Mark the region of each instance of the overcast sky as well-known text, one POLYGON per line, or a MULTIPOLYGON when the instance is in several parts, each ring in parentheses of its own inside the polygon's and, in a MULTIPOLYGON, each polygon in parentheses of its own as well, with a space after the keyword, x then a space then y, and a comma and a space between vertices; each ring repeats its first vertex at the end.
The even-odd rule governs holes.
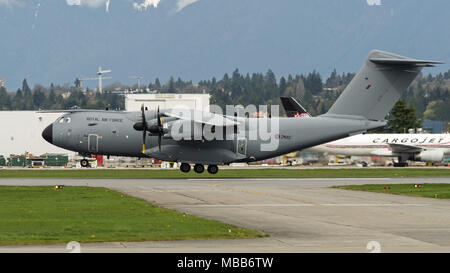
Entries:
MULTIPOLYGON (((48 85, 52 82, 57 84, 72 83, 76 77, 93 77, 99 66, 113 70, 112 77, 106 84, 116 81, 130 84, 134 82, 131 76, 144 76, 144 83, 159 77, 164 83, 171 76, 197 81, 214 77, 220 78, 238 68, 242 73, 265 72, 270 68, 277 76, 318 71, 326 78, 335 67, 339 73, 357 71, 371 49, 380 49, 415 58, 437 59, 449 63, 450 28, 447 27, 450 1, 444 0, 285 0, 0 0, 0 77, 4 78, 9 91, 14 91, 20 87, 23 79, 27 78, 31 85, 38 83, 48 85)), ((449 70, 448 64, 425 72, 437 73, 449 70)))

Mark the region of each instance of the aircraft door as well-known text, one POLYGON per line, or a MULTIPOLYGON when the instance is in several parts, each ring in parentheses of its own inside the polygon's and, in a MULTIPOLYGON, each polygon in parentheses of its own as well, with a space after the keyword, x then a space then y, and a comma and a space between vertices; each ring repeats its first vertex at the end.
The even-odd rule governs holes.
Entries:
POLYGON ((98 135, 94 134, 89 134, 88 139, 88 151, 92 153, 97 153, 98 151, 98 135))
POLYGON ((246 156, 247 148, 247 140, 246 138, 242 138, 237 140, 237 151, 236 149, 237 154, 243 155, 246 156))

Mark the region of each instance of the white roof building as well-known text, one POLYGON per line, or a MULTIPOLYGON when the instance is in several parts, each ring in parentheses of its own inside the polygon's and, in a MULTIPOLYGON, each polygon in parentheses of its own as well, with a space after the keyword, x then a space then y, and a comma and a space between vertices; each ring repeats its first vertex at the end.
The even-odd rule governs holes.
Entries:
POLYGON ((156 109, 160 106, 160 109, 179 108, 185 108, 209 112, 209 106, 210 94, 174 94, 170 93, 162 94, 143 94, 127 94, 125 97, 125 107, 126 111, 139 111, 142 104, 150 110, 156 109))
POLYGON ((23 154, 27 152, 38 156, 45 153, 54 153, 67 154, 71 156, 75 155, 74 152, 62 149, 49 143, 42 138, 42 131, 64 113, 38 113, 35 111, 0 111, 0 126, 1 130, 0 139, 0 155, 7 157, 11 154, 23 154))

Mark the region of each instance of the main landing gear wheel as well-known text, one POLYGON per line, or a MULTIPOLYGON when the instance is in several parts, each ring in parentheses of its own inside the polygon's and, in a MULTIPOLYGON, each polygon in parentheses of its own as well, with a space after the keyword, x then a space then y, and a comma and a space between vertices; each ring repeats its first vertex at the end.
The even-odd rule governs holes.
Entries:
POLYGON ((210 174, 215 174, 217 173, 219 169, 217 165, 208 165, 208 168, 207 169, 210 174))
POLYGON ((85 168, 89 167, 89 161, 86 159, 82 159, 80 162, 81 166, 85 168))
POLYGON ((191 168, 191 166, 187 163, 182 163, 180 166, 180 170, 185 173, 189 172, 191 168))
POLYGON ((204 167, 202 164, 196 164, 194 167, 194 171, 197 173, 203 173, 205 168, 204 167))

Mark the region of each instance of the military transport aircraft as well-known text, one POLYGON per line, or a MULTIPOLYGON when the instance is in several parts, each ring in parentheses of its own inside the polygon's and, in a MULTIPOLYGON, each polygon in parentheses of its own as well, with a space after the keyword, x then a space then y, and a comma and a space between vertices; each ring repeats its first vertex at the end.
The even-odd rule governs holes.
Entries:
MULTIPOLYGON (((383 119, 422 68, 431 66, 440 62, 413 59, 381 51, 373 50, 369 55, 362 67, 327 113, 319 116, 300 119, 273 117, 269 118, 248 118, 241 115, 224 115, 194 110, 164 109, 147 110, 144 105, 139 112, 129 112, 94 110, 74 110, 60 111, 66 113, 45 129, 42 134, 43 138, 54 145, 77 152, 83 156, 98 155, 110 155, 136 157, 151 157, 165 161, 181 163, 180 171, 189 172, 193 163, 195 172, 201 173, 205 170, 204 165, 208 165, 208 172, 214 174, 218 172, 218 165, 224 165, 236 162, 249 162, 263 160, 349 136, 387 125, 383 119)), ((89 165, 87 160, 81 162, 84 167, 89 165)))

